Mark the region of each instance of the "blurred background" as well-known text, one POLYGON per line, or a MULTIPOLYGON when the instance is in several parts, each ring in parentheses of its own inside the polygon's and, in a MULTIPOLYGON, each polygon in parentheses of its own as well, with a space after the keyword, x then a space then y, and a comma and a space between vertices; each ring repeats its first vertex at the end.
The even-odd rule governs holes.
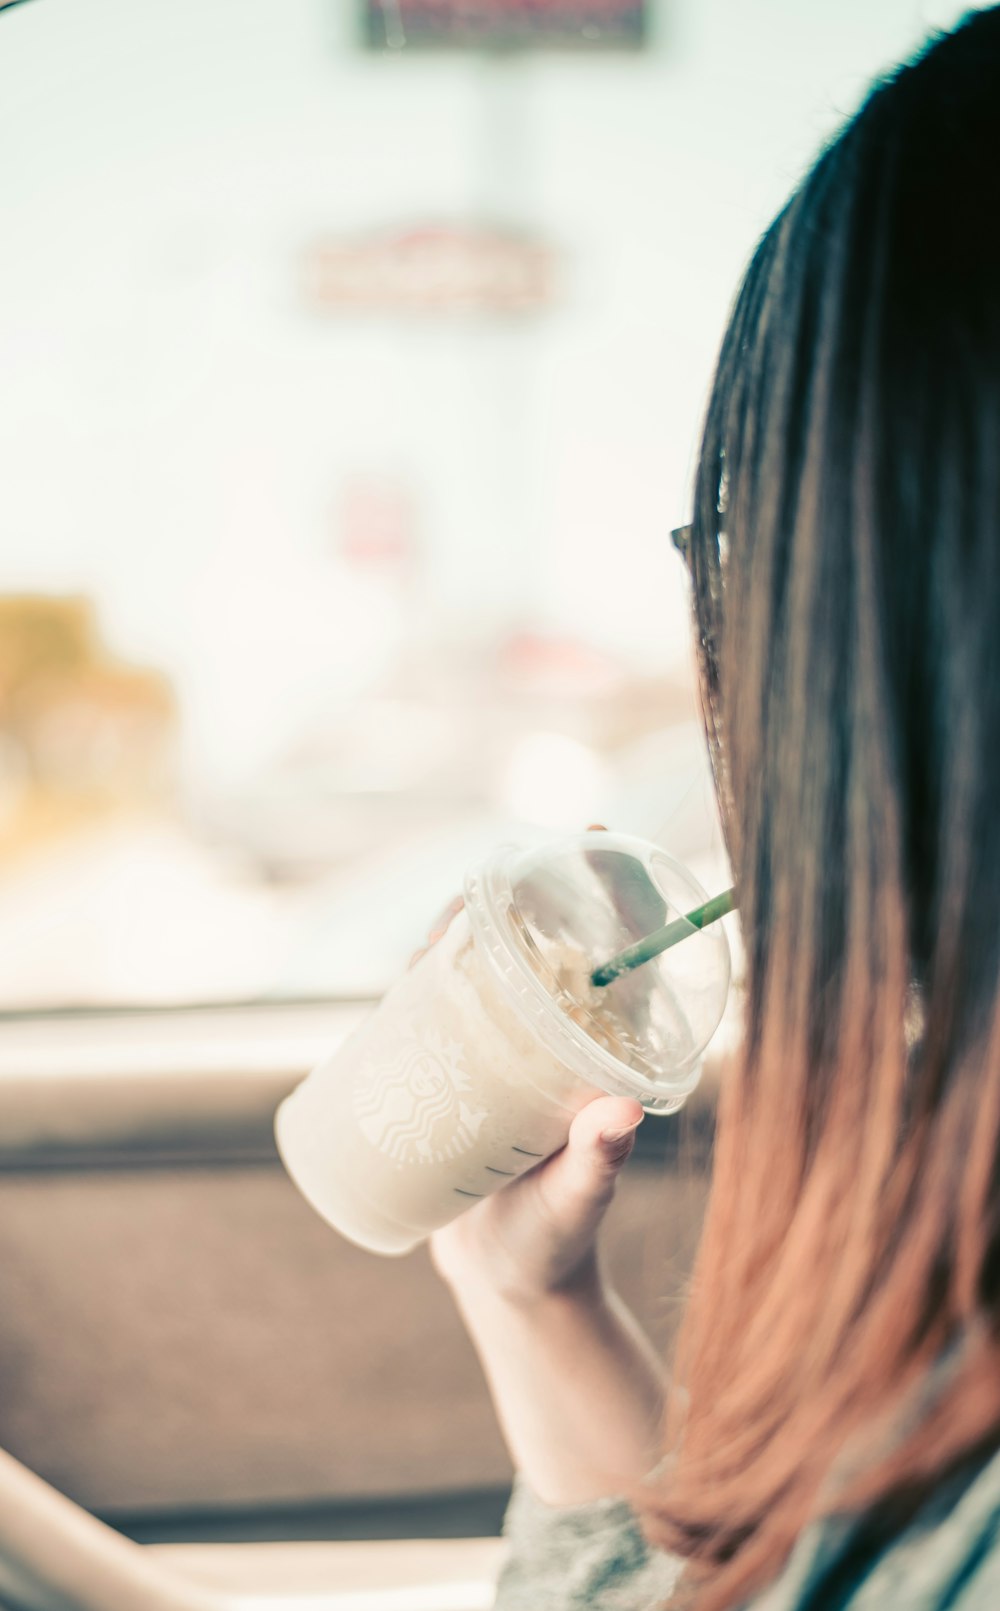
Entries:
POLYGON ((535 0, 85 0, 34 0, 5 14, 0 35, 0 739, 0 1006, 7 1008, 331 997, 379 992, 404 961, 472 857, 506 834, 548 834, 599 820, 660 839, 712 885, 725 877, 697 718, 684 575, 668 531, 687 518, 694 446, 714 353, 734 285, 755 239, 821 141, 855 104, 871 74, 964 8, 905 0, 535 0))

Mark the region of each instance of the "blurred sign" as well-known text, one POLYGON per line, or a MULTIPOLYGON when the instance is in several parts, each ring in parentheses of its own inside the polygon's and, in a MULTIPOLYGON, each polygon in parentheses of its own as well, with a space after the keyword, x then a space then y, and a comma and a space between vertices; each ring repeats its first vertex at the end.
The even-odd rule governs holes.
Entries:
POLYGON ((363 0, 366 43, 375 50, 401 50, 413 47, 505 48, 560 47, 595 48, 637 48, 645 44, 648 7, 646 0, 363 0))
POLYGON ((337 517, 340 556, 356 569, 400 574, 409 570, 416 556, 415 528, 416 524, 415 498, 410 488, 392 477, 356 473, 348 476, 341 489, 337 517))
POLYGON ((305 291, 310 304, 320 309, 389 312, 454 312, 525 313, 543 308, 553 300, 554 252, 540 240, 498 228, 470 226, 466 227, 428 227, 376 235, 358 240, 322 240, 307 251, 304 266, 305 291))

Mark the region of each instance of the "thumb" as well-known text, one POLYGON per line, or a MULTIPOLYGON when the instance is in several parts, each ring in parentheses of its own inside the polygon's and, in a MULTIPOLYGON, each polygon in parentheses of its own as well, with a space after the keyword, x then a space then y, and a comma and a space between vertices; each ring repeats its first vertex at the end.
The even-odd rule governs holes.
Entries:
POLYGON ((636 1130, 644 1116, 642 1106, 631 1098, 601 1097, 588 1104, 574 1119, 563 1155, 567 1189, 584 1196, 605 1197, 613 1187, 617 1176, 632 1150, 636 1130))

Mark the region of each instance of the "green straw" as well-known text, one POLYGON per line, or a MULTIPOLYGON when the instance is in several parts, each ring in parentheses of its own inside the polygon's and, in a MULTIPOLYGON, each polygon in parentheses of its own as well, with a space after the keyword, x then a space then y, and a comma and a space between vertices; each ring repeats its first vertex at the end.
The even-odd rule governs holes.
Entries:
POLYGON ((615 956, 591 974, 591 984, 598 987, 607 986, 622 974, 652 959, 685 938, 711 924, 733 910, 735 906, 735 891, 731 888, 711 899, 685 916, 650 934, 615 956))

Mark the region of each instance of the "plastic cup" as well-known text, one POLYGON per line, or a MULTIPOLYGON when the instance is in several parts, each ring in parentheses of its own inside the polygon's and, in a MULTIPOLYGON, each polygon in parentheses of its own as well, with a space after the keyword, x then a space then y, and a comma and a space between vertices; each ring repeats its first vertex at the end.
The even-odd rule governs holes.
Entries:
POLYGON ((706 928, 602 989, 590 984, 590 972, 629 944, 705 902, 706 893, 687 870, 656 846, 624 836, 594 831, 537 848, 501 847, 467 874, 464 908, 441 941, 392 986, 364 1024, 281 1103, 274 1122, 278 1149, 291 1178, 320 1215, 353 1243, 382 1254, 404 1254, 446 1223, 561 1148, 575 1113, 604 1092, 637 1098, 651 1115, 675 1112, 698 1083, 701 1055, 722 1017, 729 985, 729 949, 721 925, 706 928))

